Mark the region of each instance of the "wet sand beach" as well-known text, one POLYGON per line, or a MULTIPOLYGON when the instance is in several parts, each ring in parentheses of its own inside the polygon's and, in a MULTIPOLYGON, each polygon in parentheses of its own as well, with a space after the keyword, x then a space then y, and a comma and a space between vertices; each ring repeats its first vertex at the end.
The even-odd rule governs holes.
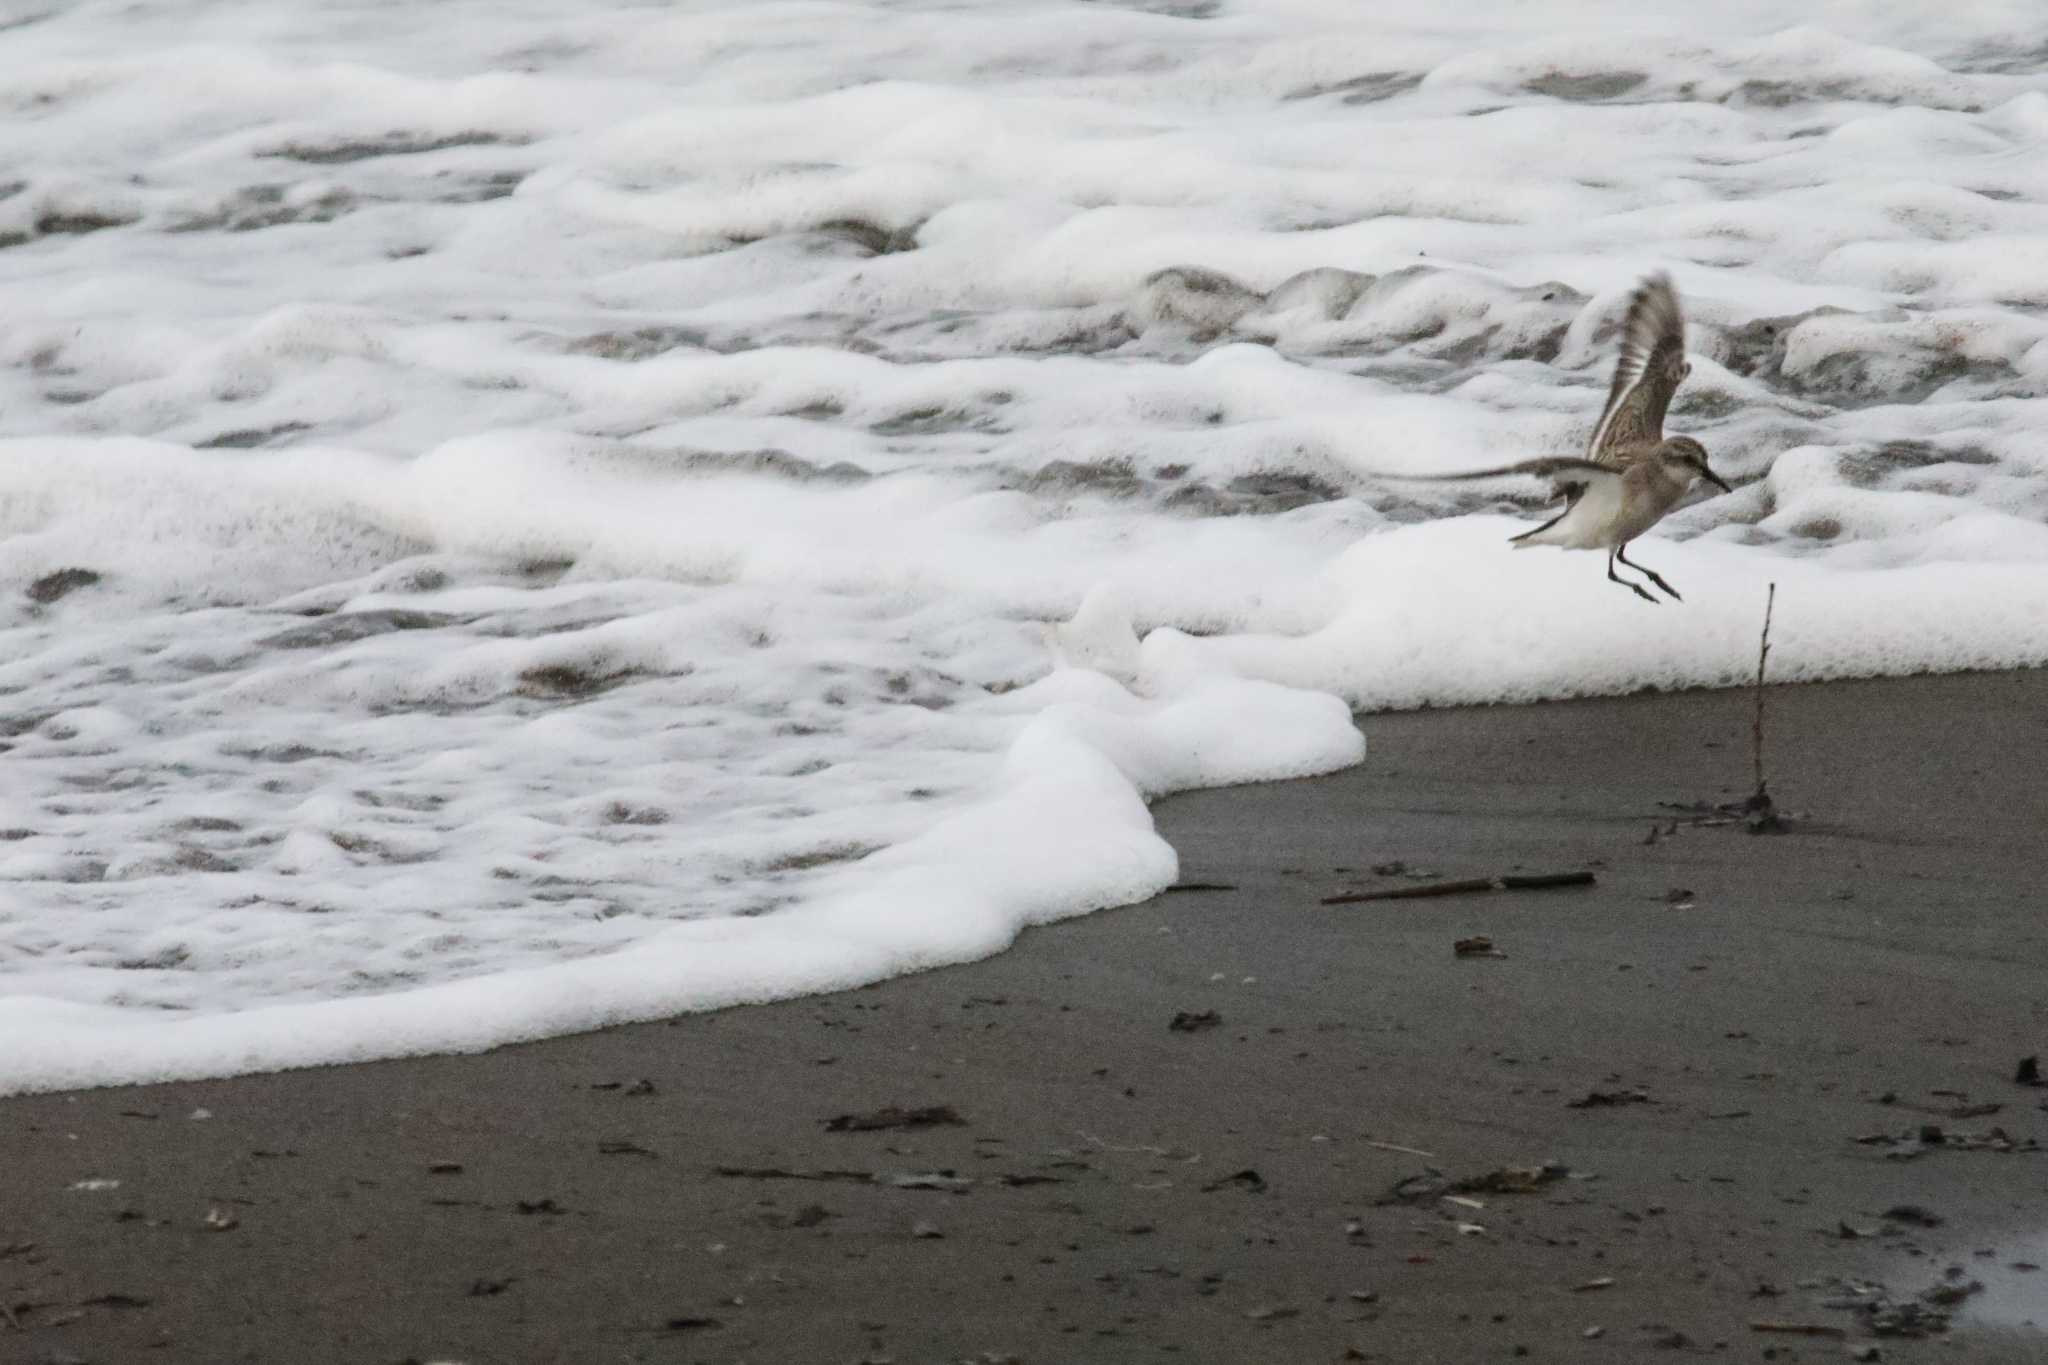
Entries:
POLYGON ((1183 891, 1030 933, 1000 957, 853 991, 455 1057, 1 1100, 0 1345, 19 1361, 368 1362, 1297 1362, 2041 1360, 2048 1339, 2014 1325, 2048 1300, 2028 1262, 2048 1228, 2048 1091, 2015 1083, 2020 1058, 2048 1050, 2048 920, 2043 920, 2048 674, 2019 672, 1770 689, 1767 768, 1793 832, 1760 836, 1662 805, 1738 800, 1750 783, 1750 693, 1710 692, 1366 717, 1367 762, 1325 779, 1186 794, 1158 804, 1159 826, 1181 852, 1183 891), (1594 886, 1323 906, 1322 897, 1442 879, 1585 870, 1594 886), (1918 1339, 1872 1333, 1913 1323, 1937 1285, 1960 1299, 1950 1331, 1918 1339), (1499 956, 1453 953, 1483 935, 1499 956))

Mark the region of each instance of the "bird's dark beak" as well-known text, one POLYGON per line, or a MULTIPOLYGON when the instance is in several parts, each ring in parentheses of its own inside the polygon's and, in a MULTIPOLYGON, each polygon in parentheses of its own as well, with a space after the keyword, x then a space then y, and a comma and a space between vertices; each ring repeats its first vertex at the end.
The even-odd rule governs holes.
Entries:
POLYGON ((1709 469, 1702 467, 1703 476, 1724 491, 1730 493, 1734 491, 1722 478, 1709 469))

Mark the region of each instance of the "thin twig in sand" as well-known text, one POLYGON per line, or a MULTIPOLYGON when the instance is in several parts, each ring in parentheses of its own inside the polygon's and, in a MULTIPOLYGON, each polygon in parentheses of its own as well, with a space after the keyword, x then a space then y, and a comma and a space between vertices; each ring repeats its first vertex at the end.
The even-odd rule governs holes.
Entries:
POLYGON ((1753 801, 1768 802, 1767 785, 1763 762, 1765 694, 1764 690, 1766 666, 1769 648, 1769 635, 1775 600, 1775 582, 1769 584, 1766 614, 1761 635, 1755 691, 1755 707, 1752 738, 1753 742, 1753 764, 1755 784, 1753 801))
POLYGON ((1780 816, 1768 791, 1764 762, 1765 683, 1770 631, 1775 599, 1775 582, 1769 585, 1765 618, 1760 640, 1757 676, 1754 690, 1755 706, 1752 730, 1752 749, 1755 790, 1740 806, 1744 822, 1752 834, 1785 832, 1786 821, 1780 816))

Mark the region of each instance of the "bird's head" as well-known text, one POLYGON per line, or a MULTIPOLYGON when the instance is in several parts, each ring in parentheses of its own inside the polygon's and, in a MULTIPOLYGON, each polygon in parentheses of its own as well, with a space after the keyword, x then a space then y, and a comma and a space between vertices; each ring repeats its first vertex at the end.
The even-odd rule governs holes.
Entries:
POLYGON ((1663 469, 1687 487, 1702 478, 1714 484, 1725 492, 1732 492, 1733 488, 1711 470, 1707 462, 1706 452, 1699 442, 1689 437, 1678 436, 1664 440, 1658 450, 1658 458, 1663 469))

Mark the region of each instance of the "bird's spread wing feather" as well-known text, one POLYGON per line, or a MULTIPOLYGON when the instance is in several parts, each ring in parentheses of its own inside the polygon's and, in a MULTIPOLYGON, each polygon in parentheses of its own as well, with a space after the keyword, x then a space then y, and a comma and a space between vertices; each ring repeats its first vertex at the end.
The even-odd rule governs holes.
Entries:
POLYGON ((1628 461, 1617 457, 1623 448, 1655 443, 1662 439, 1662 424, 1668 405, 1685 371, 1684 319, 1678 295, 1668 276, 1660 273, 1645 280, 1633 295, 1624 326, 1620 350, 1607 403, 1586 448, 1588 458, 1619 465, 1628 461))
POLYGON ((1574 497, 1586 487, 1597 482, 1622 478, 1620 469, 1588 459, 1576 457, 1545 457, 1503 466, 1443 475, 1406 475, 1398 477, 1427 481, 1463 481, 1512 476, 1530 476, 1548 480, 1561 492, 1574 497))

